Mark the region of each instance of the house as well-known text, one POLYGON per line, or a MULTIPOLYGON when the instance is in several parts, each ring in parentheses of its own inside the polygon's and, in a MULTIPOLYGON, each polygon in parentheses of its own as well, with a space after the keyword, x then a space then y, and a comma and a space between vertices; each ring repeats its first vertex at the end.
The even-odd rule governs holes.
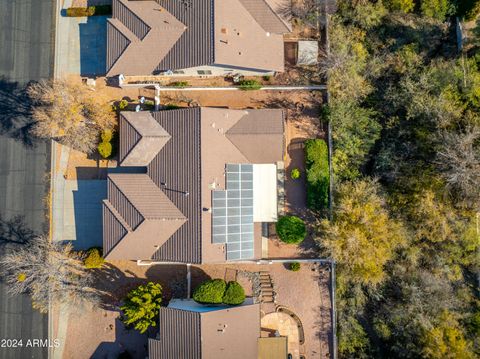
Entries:
POLYGON ((159 333, 157 339, 149 339, 149 359, 168 359, 172 358, 193 359, 227 358, 232 359, 272 359, 287 358, 287 337, 275 336, 261 338, 260 305, 253 303, 249 297, 246 302, 239 306, 207 306, 198 304, 191 300, 172 300, 168 306, 160 308, 159 333))
POLYGON ((131 0, 112 0, 112 18, 108 20, 107 33, 107 53, 106 60, 107 76, 126 75, 150 75, 154 74, 195 76, 204 75, 222 76, 233 73, 241 73, 245 75, 265 75, 284 70, 284 50, 283 35, 291 30, 290 26, 279 13, 282 13, 283 0, 147 0, 143 1, 131 0))
POLYGON ((140 170, 135 173, 110 173, 107 182, 107 198, 103 205, 103 242, 105 258, 109 260, 149 260, 161 262, 204 263, 221 263, 238 260, 256 260, 262 258, 262 223, 276 222, 278 210, 278 195, 277 181, 284 156, 284 111, 275 109, 239 110, 212 108, 186 108, 153 112, 122 112, 120 116, 119 133, 120 140, 119 153, 119 165, 140 170))

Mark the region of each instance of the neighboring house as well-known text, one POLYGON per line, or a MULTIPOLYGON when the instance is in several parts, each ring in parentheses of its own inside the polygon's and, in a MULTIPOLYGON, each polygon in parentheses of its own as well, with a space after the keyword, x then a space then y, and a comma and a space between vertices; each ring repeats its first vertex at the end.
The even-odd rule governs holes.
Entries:
POLYGON ((286 11, 282 8, 283 0, 159 0, 153 1, 113 0, 113 17, 108 20, 107 35, 107 76, 126 75, 148 75, 157 74, 194 76, 203 75, 223 76, 232 73, 241 73, 245 75, 264 75, 284 70, 284 48, 283 35, 291 30, 290 25, 278 14, 286 11))
POLYGON ((119 166, 146 167, 146 174, 110 174, 108 178, 108 199, 104 201, 103 217, 104 229, 104 253, 107 260, 152 260, 160 262, 205 263, 220 263, 237 260, 254 260, 262 258, 262 223, 275 222, 277 218, 278 198, 277 184, 278 172, 277 164, 284 160, 284 111, 274 109, 250 110, 236 110, 212 108, 187 108, 154 112, 121 112, 119 134, 120 139, 119 166))
POLYGON ((217 358, 240 359, 272 359, 287 358, 287 337, 273 336, 261 338, 260 305, 252 303, 251 299, 247 299, 243 305, 237 306, 207 306, 198 304, 191 300, 172 300, 168 306, 160 308, 159 333, 157 339, 149 339, 149 359, 169 359, 173 358, 192 359, 208 359, 217 358))

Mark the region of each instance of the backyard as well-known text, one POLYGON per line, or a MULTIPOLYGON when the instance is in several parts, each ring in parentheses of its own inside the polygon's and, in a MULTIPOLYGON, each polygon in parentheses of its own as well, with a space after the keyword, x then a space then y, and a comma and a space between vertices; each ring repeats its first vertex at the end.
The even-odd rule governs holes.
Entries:
MULTIPOLYGON (((288 270, 289 263, 278 263, 267 265, 248 264, 230 265, 204 265, 191 267, 192 290, 206 279, 215 278, 239 281, 245 289, 247 296, 252 296, 259 300, 257 285, 253 279, 257 273, 267 273, 271 278, 275 300, 271 303, 262 303, 261 310, 263 335, 272 330, 279 330, 281 335, 290 335, 289 346, 294 359, 299 359, 301 354, 308 358, 327 358, 332 356, 332 344, 330 274, 328 266, 313 262, 302 263, 299 271, 288 270), (295 324, 287 325, 291 318, 298 318, 303 332, 299 332, 295 324)), ((145 357, 147 338, 155 333, 155 328, 142 335, 135 330, 126 328, 119 319, 120 313, 118 308, 128 291, 149 281, 161 283, 164 295, 162 302, 165 306, 172 297, 179 298, 185 297, 187 285, 185 265, 138 266, 135 262, 125 261, 107 263, 103 269, 96 269, 96 289, 104 292, 103 303, 100 307, 71 308, 65 307, 54 307, 52 314, 52 323, 53 337, 59 338, 62 344, 55 352, 55 356, 76 359, 91 357, 100 358, 116 357, 126 350, 134 357, 145 357)))

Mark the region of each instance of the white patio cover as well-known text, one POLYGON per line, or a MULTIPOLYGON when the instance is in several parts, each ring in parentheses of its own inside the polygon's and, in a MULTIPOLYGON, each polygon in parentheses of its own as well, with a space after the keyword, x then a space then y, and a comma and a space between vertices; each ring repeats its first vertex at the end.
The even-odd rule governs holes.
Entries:
POLYGON ((277 222, 277 168, 275 164, 253 164, 253 206, 254 204, 253 213, 253 218, 254 222, 277 222))

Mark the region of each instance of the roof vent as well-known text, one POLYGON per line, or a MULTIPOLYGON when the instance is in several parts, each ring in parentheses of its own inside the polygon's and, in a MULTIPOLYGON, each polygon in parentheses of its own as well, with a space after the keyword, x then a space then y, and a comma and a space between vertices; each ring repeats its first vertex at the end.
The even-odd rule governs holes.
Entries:
POLYGON ((221 33, 223 34, 227 34, 227 28, 221 28, 221 33))
POLYGON ((266 35, 268 38, 270 36, 270 32, 267 32, 266 35))
POLYGON ((216 124, 214 121, 211 125, 212 128, 215 128, 216 124))

